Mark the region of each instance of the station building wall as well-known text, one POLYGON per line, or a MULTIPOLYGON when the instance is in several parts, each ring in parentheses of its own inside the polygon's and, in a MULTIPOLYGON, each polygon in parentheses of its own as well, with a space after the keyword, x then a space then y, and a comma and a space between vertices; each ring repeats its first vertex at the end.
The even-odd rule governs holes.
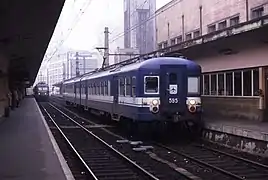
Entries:
POLYGON ((174 45, 182 42, 188 40, 207 34, 211 33, 217 30, 223 29, 237 24, 242 23, 255 18, 268 14, 268 0, 198 0, 174 0, 157 10, 156 15, 156 24, 157 44, 160 49, 168 46, 169 45, 174 45))
POLYGON ((255 46, 242 49, 237 54, 227 55, 212 54, 208 57, 199 58, 195 61, 201 65, 203 73, 202 78, 202 96, 205 113, 204 114, 206 118, 215 118, 215 117, 223 119, 238 119, 258 121, 265 121, 265 109, 267 109, 268 101, 264 100, 268 97, 267 81, 268 51, 268 45, 266 44, 255 45, 255 46), (265 99, 260 98, 259 89, 262 89, 265 99))

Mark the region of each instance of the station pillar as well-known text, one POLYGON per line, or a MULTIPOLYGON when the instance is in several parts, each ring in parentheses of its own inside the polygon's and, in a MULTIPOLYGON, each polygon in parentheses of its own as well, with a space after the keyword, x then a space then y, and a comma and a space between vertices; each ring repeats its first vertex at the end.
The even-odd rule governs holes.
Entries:
POLYGON ((1 54, 1 51, 0 53, 0 117, 2 117, 7 114, 6 113, 7 109, 9 109, 9 100, 8 96, 9 90, 9 84, 8 69, 8 65, 9 63, 7 58, 1 54))

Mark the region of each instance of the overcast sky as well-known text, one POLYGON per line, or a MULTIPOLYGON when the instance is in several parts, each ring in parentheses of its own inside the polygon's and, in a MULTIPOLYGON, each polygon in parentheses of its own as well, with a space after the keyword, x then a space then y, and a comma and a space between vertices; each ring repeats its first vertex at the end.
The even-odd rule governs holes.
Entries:
MULTIPOLYGON (((123 0, 73 0, 72 3, 76 3, 75 7, 80 9, 83 5, 83 3, 87 4, 87 2, 91 1, 91 2, 78 22, 67 39, 64 43, 64 47, 65 46, 76 49, 86 50, 90 50, 97 46, 103 46, 103 42, 104 36, 103 32, 105 26, 108 26, 110 31, 110 40, 112 40, 119 34, 123 32, 123 0)), ((70 16, 74 17, 74 14, 70 13, 74 10, 74 7, 68 9, 66 6, 66 10, 64 13, 65 21, 62 23, 67 25, 71 18, 70 16)), ((121 44, 122 46, 123 40, 123 36, 109 46, 113 49, 121 44)), ((156 0, 157 9, 172 0, 156 0)), ((64 30, 64 24, 62 28, 64 30)))

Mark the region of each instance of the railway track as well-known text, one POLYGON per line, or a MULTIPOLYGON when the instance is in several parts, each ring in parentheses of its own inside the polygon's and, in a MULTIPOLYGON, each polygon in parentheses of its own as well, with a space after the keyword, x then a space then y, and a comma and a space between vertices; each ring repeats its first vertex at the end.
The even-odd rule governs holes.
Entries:
MULTIPOLYGON (((153 159, 157 160, 154 156, 158 156, 158 160, 163 163, 163 159, 167 160, 168 162, 172 162, 179 167, 183 167, 197 177, 191 178, 195 180, 198 176, 201 179, 211 180, 216 179, 226 180, 232 179, 236 180, 239 179, 248 180, 268 179, 268 166, 261 164, 260 163, 243 158, 238 154, 227 153, 213 148, 210 148, 209 145, 204 146, 199 144, 191 145, 182 145, 181 147, 174 145, 168 146, 161 144, 153 143, 153 150, 149 151, 145 150, 146 154, 150 156, 153 159)), ((138 145, 136 148, 143 147, 138 145)), ((146 144, 150 146, 150 143, 146 144)))
POLYGON ((43 104, 43 110, 47 115, 48 124, 52 130, 57 131, 58 136, 60 135, 72 150, 83 166, 83 173, 91 179, 156 179, 193 179, 188 176, 186 176, 177 172, 163 164, 153 160, 144 154, 135 152, 131 146, 122 145, 116 136, 112 136, 95 125, 89 122, 86 122, 78 118, 74 119, 63 112, 56 107, 50 104, 43 104), (131 158, 135 159, 135 163, 131 158))
MULTIPOLYGON (((261 180, 268 179, 268 166, 260 163, 256 162, 231 154, 222 151, 198 144, 194 144, 182 147, 174 146, 168 146, 161 144, 156 143, 156 146, 169 151, 184 158, 184 161, 190 161, 196 164, 200 170, 206 168, 205 174, 211 174, 211 176, 206 178, 211 179, 224 179, 245 180, 261 180)), ((198 172, 201 173, 202 170, 198 172)))

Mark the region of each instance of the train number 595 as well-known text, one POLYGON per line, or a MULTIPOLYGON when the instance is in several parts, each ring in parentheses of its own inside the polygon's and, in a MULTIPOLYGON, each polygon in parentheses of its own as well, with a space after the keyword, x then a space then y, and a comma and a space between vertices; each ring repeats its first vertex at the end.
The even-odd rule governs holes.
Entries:
POLYGON ((178 98, 169 98, 169 103, 171 104, 175 104, 179 102, 178 98))

